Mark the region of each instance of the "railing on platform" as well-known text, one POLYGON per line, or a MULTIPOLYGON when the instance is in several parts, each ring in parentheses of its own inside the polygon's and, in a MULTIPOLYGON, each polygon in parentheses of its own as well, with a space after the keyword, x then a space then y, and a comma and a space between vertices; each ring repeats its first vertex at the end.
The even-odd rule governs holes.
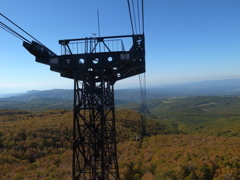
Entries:
POLYGON ((107 39, 89 38, 84 39, 86 40, 82 40, 74 42, 70 42, 61 46, 61 55, 79 54, 90 53, 95 53, 110 52, 125 51, 125 47, 122 39, 107 39))

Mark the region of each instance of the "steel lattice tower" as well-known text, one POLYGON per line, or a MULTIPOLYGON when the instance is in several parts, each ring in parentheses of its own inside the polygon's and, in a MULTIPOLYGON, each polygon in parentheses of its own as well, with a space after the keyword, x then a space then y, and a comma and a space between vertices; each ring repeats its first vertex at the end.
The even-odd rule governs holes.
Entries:
POLYGON ((116 138, 114 110, 114 102, 113 87, 108 79, 103 78, 103 72, 102 70, 101 82, 96 82, 95 79, 90 77, 80 82, 77 77, 74 81, 75 86, 74 87, 74 113, 73 152, 73 175, 74 179, 119 179, 116 151, 116 138))
POLYGON ((36 61, 50 66, 50 70, 60 73, 62 77, 70 78, 74 80, 74 107, 73 130, 73 149, 72 176, 74 180, 82 179, 87 180, 93 179, 102 180, 120 179, 118 170, 116 140, 115 118, 114 97, 114 84, 119 80, 140 74, 145 72, 145 51, 144 34, 88 38, 60 40, 59 42, 62 46, 62 55, 57 55, 44 46, 34 41, 30 44, 24 41, 23 46, 36 57, 36 61), (125 51, 125 43, 124 39, 130 39, 131 41, 127 40, 127 44, 131 47, 125 51))

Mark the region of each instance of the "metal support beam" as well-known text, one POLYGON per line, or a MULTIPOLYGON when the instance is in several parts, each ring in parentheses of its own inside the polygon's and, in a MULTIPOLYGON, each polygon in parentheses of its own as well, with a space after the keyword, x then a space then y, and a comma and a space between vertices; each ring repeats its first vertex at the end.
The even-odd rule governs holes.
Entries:
POLYGON ((114 91, 113 86, 107 78, 104 78, 104 70, 102 69, 100 77, 101 81, 95 82, 95 76, 86 76, 82 81, 78 78, 82 73, 75 72, 74 87, 74 110, 73 145, 73 170, 72 175, 74 180, 80 180, 78 179, 88 180, 92 179, 97 180, 116 180, 120 179, 119 176, 117 157, 115 127, 114 91))

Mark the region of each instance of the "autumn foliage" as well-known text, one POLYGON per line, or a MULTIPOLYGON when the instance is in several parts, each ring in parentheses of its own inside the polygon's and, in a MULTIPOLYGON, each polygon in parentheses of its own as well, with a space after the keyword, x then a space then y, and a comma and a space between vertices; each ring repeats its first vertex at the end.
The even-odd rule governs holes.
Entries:
MULTIPOLYGON (((155 119, 148 118, 147 125, 147 136, 142 141, 136 141, 136 137, 140 137, 141 124, 140 121, 141 115, 135 111, 131 110, 118 110, 116 113, 116 120, 118 148, 118 158, 120 175, 123 180, 212 180, 236 180, 240 179, 240 142, 239 137, 227 136, 208 136, 198 133, 185 134, 178 129, 175 124, 169 123, 155 119)), ((72 152, 71 148, 72 124, 72 111, 63 109, 39 112, 32 112, 20 110, 14 110, 0 109, 0 180, 16 180, 41 179, 48 180, 71 179, 71 170, 72 152)), ((239 118, 237 115, 233 117, 239 118)))

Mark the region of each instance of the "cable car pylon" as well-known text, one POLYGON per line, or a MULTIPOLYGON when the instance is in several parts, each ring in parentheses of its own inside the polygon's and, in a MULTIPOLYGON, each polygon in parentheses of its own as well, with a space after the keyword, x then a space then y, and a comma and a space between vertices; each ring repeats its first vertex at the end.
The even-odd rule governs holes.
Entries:
POLYGON ((111 179, 119 179, 118 165, 117 160, 116 134, 115 123, 114 90, 114 85, 117 81, 137 75, 145 72, 145 46, 143 33, 135 35, 129 35, 91 38, 73 39, 60 40, 59 42, 62 46, 62 50, 63 54, 59 56, 54 53, 45 47, 35 42, 30 43, 24 42, 23 46, 36 57, 37 62, 49 65, 51 70, 60 73, 62 77, 70 78, 74 80, 74 107, 73 130, 73 154, 72 175, 74 180, 83 179, 96 179, 100 180, 111 179), (129 50, 125 50, 123 42, 125 38, 132 38, 132 45, 129 50), (78 47, 78 51, 74 52, 72 51, 78 47), (74 47, 72 50, 70 47, 74 47))
MULTIPOLYGON (((133 34, 131 35, 111 36, 101 37, 59 40, 62 50, 61 55, 57 55, 32 36, 25 31, 10 20, 0 13, 0 15, 17 27, 29 36, 35 40, 30 41, 5 24, 0 21, 0 27, 23 41, 23 46, 32 54, 36 57, 36 62, 42 63, 50 66, 50 70, 57 72, 63 77, 73 79, 74 81, 74 91, 73 130, 73 137, 72 146, 73 150, 72 171, 72 180, 120 180, 118 167, 117 156, 115 117, 114 92, 114 86, 117 81, 141 74, 145 72, 145 43, 144 32, 135 34, 131 13, 130 2, 128 1, 129 10, 133 34), (126 43, 131 42, 129 50, 125 48, 126 43)), ((142 25, 144 31, 144 22, 142 16, 142 25)), ((140 15, 138 19, 140 24, 140 15)), ((142 1, 142 10, 143 8, 143 0, 142 1)), ((138 7, 138 15, 140 9, 138 7)), ((143 128, 145 121, 143 120, 143 128)))

